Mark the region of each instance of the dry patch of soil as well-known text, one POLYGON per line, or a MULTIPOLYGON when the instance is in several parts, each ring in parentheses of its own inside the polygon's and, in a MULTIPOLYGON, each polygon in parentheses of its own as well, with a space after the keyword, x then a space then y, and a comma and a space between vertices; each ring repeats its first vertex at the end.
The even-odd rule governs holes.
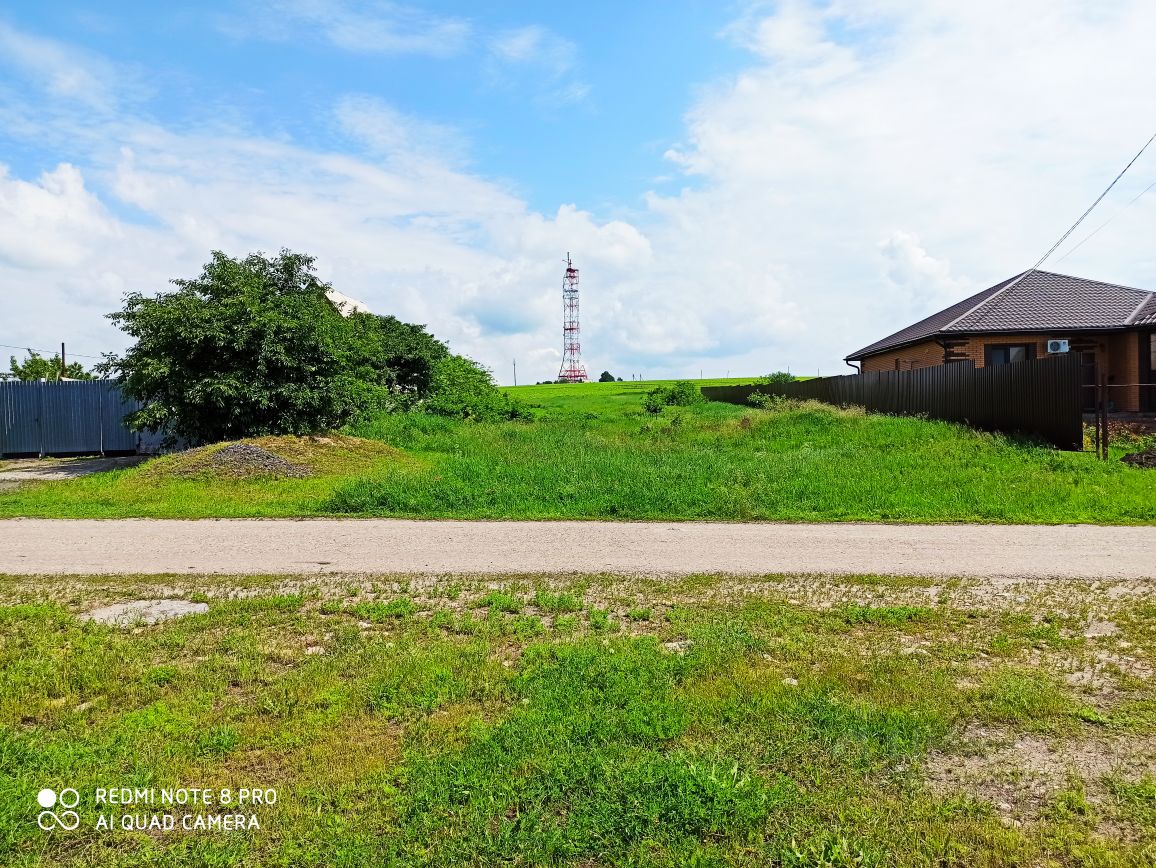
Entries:
POLYGON ((928 785, 940 795, 964 793, 992 804, 1008 825, 1037 821, 1052 801, 1064 791, 1076 787, 1082 790, 1091 805, 1103 804, 1111 797, 1104 780, 1111 778, 1133 781, 1152 774, 1156 767, 1156 737, 1134 735, 1067 739, 1015 733, 1008 730, 972 728, 964 732, 953 751, 931 753, 926 764, 928 785))

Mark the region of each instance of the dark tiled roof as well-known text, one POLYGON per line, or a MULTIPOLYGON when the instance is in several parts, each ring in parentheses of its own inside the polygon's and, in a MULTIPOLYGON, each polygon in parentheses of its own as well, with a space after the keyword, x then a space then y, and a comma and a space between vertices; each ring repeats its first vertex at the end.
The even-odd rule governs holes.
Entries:
POLYGON ((1001 283, 977 293, 950 307, 943 310, 874 343, 846 357, 848 359, 857 359, 895 347, 920 341, 941 333, 945 326, 964 315, 999 291, 1018 277, 1018 275, 1001 283))
POLYGON ((1042 271, 1021 273, 847 356, 847 360, 854 360, 940 335, 1048 331, 1115 329, 1156 322, 1156 294, 1148 291, 1042 271))
POLYGON ((1137 312, 1133 319, 1132 324, 1137 325, 1156 325, 1156 292, 1147 301, 1137 312))

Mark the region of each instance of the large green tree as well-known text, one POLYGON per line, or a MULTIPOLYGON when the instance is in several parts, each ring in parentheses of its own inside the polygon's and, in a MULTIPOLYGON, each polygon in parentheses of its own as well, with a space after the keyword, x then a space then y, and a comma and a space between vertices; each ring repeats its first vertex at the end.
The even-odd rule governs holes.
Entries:
POLYGON ((128 418, 133 427, 165 431, 169 436, 196 444, 265 434, 308 433, 340 426, 361 412, 389 404, 393 376, 385 349, 386 337, 377 317, 359 312, 345 318, 325 296, 330 287, 315 276, 312 257, 283 249, 276 257, 257 253, 237 260, 215 251, 198 278, 173 281, 177 291, 153 296, 129 293, 122 310, 108 316, 136 342, 124 355, 111 357, 105 367, 121 381, 123 390, 143 403, 143 408, 128 418))
POLYGON ((81 364, 73 362, 68 364, 62 368, 61 356, 57 354, 50 358, 46 358, 29 349, 27 358, 22 362, 18 362, 15 357, 10 357, 10 371, 18 380, 31 381, 44 379, 53 380, 63 379, 86 380, 93 379, 93 375, 85 370, 81 364))
POLYGON ((373 356, 384 366, 385 376, 394 392, 412 401, 430 394, 437 365, 450 356, 447 346, 429 333, 423 325, 406 323, 393 316, 377 316, 367 340, 377 354, 373 356))

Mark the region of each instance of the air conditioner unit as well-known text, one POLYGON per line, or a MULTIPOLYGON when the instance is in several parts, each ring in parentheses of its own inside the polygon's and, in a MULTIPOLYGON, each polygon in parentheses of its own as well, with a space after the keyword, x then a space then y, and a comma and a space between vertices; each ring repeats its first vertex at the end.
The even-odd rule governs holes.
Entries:
POLYGON ((1047 341, 1047 353, 1052 354, 1065 353, 1069 352, 1069 340, 1062 340, 1056 339, 1047 341))

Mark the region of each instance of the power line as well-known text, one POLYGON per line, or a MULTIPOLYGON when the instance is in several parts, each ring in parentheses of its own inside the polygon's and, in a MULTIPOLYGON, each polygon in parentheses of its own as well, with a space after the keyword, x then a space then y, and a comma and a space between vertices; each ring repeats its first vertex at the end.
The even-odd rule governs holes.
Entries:
POLYGON ((1107 187, 1086 210, 1080 217, 1040 259, 1025 273, 1025 277, 1038 269, 1051 255, 1075 230, 1116 184, 1156 138, 1155 132, 1146 143, 1126 165, 1107 187))
MULTIPOLYGON (((55 355, 60 352, 57 350, 49 350, 39 349, 23 346, 0 344, 0 348, 22 350, 28 352, 34 352, 38 354, 51 354, 55 355)), ((103 356, 78 353, 70 351, 67 353, 71 357, 76 357, 98 359, 104 358, 103 356)))
POLYGON ((1156 188, 1156 182, 1154 182, 1147 187, 1085 237, 1066 253, 1056 261, 1061 262, 1077 250, 1100 231, 1104 228, 1125 210, 1154 188, 1156 188))

